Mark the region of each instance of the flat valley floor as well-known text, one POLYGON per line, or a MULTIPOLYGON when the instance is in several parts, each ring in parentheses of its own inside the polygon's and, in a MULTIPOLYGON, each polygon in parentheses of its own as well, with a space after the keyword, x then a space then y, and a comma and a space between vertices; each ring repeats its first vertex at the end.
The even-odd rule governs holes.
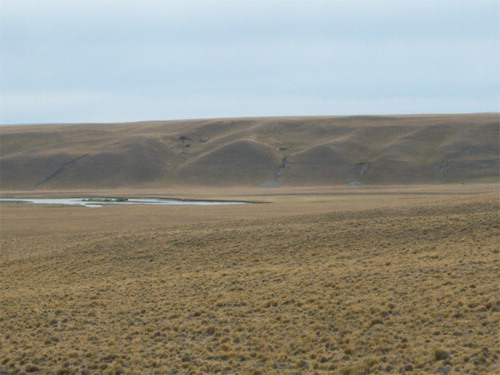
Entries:
POLYGON ((498 374, 500 301, 499 280, 499 195, 498 184, 380 187, 322 187, 262 189, 175 189, 159 190, 2 192, 2 196, 58 197, 85 196, 166 197, 255 201, 259 204, 216 206, 123 206, 96 208, 0 202, 1 232, 0 271, 0 374, 9 374, 357 374, 498 374))

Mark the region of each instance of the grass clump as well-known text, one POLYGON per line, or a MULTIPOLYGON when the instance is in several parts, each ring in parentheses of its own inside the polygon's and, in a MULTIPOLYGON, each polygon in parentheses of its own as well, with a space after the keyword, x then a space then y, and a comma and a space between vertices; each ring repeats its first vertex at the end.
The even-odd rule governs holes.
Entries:
POLYGON ((435 361, 440 361, 448 359, 451 357, 450 353, 444 349, 436 348, 433 352, 433 357, 435 361))

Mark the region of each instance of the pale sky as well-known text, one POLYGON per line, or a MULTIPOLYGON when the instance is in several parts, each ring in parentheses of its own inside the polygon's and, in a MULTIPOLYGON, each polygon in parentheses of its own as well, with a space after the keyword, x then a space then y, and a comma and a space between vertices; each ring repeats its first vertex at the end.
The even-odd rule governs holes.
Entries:
POLYGON ((250 1, 58 0, 0 0, 0 124, 108 122, 205 118, 316 115, 400 114, 500 112, 500 1, 468 0, 304 1, 250 1))

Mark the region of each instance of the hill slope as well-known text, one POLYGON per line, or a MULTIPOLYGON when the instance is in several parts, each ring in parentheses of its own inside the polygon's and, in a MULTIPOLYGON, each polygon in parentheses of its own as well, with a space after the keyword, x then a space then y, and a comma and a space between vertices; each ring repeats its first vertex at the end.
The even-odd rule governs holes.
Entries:
POLYGON ((3 189, 84 188, 97 188, 187 185, 246 185, 251 186, 353 184, 461 183, 498 181, 499 155, 499 114, 472 115, 305 117, 196 120, 113 124, 48 125, 40 126, 0 126, 1 137, 0 160, 1 184, 3 189))

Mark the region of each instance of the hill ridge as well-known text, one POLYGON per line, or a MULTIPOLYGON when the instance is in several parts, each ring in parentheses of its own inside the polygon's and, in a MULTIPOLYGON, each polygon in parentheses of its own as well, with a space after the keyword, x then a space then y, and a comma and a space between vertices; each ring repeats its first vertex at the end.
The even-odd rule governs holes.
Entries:
POLYGON ((217 186, 240 185, 254 186, 301 185, 449 183, 497 182, 499 166, 499 132, 500 114, 496 114, 306 117, 274 117, 139 122, 115 124, 0 126, 0 179, 2 189, 55 188, 78 188, 151 187, 194 185, 212 185, 217 186))

